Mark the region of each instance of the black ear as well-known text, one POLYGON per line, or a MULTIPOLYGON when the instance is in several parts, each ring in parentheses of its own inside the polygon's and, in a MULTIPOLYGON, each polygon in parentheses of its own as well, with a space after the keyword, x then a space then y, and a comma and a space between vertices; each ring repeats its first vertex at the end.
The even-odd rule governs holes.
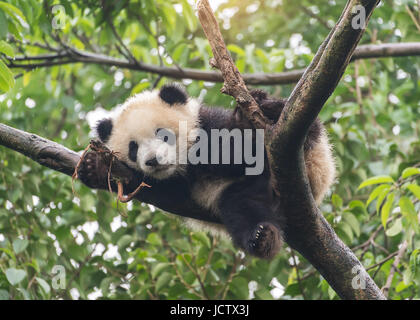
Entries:
POLYGON ((112 120, 110 119, 103 119, 97 122, 96 130, 97 134, 102 142, 107 142, 111 134, 113 126, 112 120))
POLYGON ((188 98, 188 94, 187 94, 182 86, 175 83, 171 84, 167 84, 163 86, 160 90, 159 96, 162 100, 170 105, 179 104, 184 104, 187 102, 188 98))

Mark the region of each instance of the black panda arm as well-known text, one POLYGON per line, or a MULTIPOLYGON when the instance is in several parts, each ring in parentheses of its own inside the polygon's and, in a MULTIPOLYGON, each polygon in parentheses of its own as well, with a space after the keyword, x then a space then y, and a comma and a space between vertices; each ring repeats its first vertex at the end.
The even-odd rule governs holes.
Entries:
MULTIPOLYGON (((108 181, 108 176, 109 164, 106 163, 100 153, 92 152, 88 152, 84 157, 82 161, 79 166, 77 174, 79 179, 87 186, 94 189, 98 189, 109 190, 108 181)), ((139 184, 143 179, 143 174, 132 169, 126 166, 126 170, 130 172, 130 181, 126 184, 124 184, 124 189, 125 195, 135 190, 139 184)), ((117 192, 117 184, 111 178, 110 184, 113 191, 117 192)))
MULTIPOLYGON (((210 222, 213 223, 220 223, 218 217, 212 215, 192 201, 188 181, 179 176, 172 179, 162 180, 151 180, 144 177, 143 173, 127 167, 131 172, 131 178, 129 182, 124 185, 124 193, 128 194, 134 191, 139 185, 143 181, 150 185, 152 188, 144 188, 134 196, 139 201, 154 205, 164 210, 178 215, 210 222)), ((91 188, 96 189, 109 190, 108 185, 108 172, 109 164, 106 164, 101 155, 93 151, 86 154, 78 169, 78 178, 86 185, 91 188)), ((111 181, 111 187, 113 192, 117 192, 118 188, 115 182, 111 181)))
POLYGON ((274 123, 277 122, 284 107, 288 99, 276 99, 269 97, 267 93, 263 90, 259 89, 254 89, 249 92, 253 97, 262 111, 265 117, 266 117, 274 123))
MULTIPOLYGON (((254 89, 249 92, 253 97, 259 106, 265 116, 274 123, 277 122, 286 103, 288 99, 276 99, 269 96, 264 90, 258 89, 254 89)), ((319 118, 317 118, 310 127, 304 144, 304 149, 305 151, 313 148, 314 146, 319 140, 323 126, 319 118)))
POLYGON ((98 189, 108 189, 107 177, 108 167, 103 161, 101 156, 95 152, 88 152, 80 163, 77 173, 78 178, 86 185, 91 188, 98 189))

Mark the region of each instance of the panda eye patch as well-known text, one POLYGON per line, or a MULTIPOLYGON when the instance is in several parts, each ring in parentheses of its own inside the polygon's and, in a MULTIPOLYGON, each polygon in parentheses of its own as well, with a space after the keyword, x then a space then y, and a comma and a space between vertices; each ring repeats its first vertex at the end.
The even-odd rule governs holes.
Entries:
POLYGON ((137 159, 138 145, 135 141, 130 141, 129 146, 129 152, 128 156, 131 161, 136 162, 137 159))
POLYGON ((157 138, 161 139, 162 141, 171 145, 175 144, 176 138, 175 134, 171 131, 164 128, 158 128, 155 133, 157 138))

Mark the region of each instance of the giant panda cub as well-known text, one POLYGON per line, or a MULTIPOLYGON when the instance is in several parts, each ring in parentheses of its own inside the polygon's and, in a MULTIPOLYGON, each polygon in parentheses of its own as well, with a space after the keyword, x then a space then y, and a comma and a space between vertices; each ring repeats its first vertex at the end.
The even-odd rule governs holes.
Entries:
MULTIPOLYGON (((134 189, 139 182, 144 181, 160 192, 160 201, 146 188, 141 190, 141 200, 152 204, 158 202, 162 209, 185 217, 190 220, 194 219, 227 231, 236 246, 255 256, 270 259, 279 251, 283 240, 284 218, 277 214, 279 205, 270 183, 270 171, 263 143, 249 122, 245 120, 239 108, 232 110, 221 108, 204 106, 198 100, 188 96, 184 89, 176 84, 167 84, 159 90, 147 91, 131 97, 110 117, 100 120, 95 129, 97 137, 125 163, 133 171, 133 179, 136 185, 126 186, 126 193, 134 189), (246 158, 246 150, 251 152, 261 162, 250 165, 246 158), (257 174, 247 174, 247 169, 253 166, 257 174), (235 149, 236 138, 242 144, 242 148, 235 149), (188 210, 186 203, 193 203, 195 209, 188 210), (221 132, 229 136, 224 141, 221 132), (231 155, 225 158, 226 152, 231 155)), ((318 118, 310 128, 304 146, 306 169, 315 201, 319 204, 333 181, 335 172, 334 162, 325 130, 318 118)), ((107 188, 103 178, 106 174, 105 168, 100 169, 93 153, 88 153, 78 172, 79 179, 90 187, 107 188)), ((286 101, 270 98, 263 90, 254 90, 250 92, 267 118, 275 123, 278 119, 286 101)))

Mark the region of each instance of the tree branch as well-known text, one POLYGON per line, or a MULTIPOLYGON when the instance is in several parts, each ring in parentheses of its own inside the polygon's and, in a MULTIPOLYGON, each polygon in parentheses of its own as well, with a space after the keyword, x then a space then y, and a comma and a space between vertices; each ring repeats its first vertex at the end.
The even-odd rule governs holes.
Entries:
POLYGON ((397 269, 401 259, 403 255, 407 248, 408 244, 407 240, 405 240, 401 245, 400 249, 399 249, 393 264, 390 271, 389 275, 388 275, 386 283, 382 289, 382 291, 387 298, 389 291, 389 290, 392 284, 392 282, 395 272, 397 269))
MULTIPOLYGON (((177 79, 184 79, 201 80, 211 82, 224 82, 221 72, 215 71, 209 71, 190 68, 159 66, 138 62, 129 61, 96 53, 73 49, 74 55, 62 50, 54 49, 54 53, 43 54, 34 56, 19 56, 14 59, 9 59, 8 68, 19 68, 27 70, 32 70, 38 68, 77 63, 96 64, 111 66, 137 71, 142 71, 167 77, 177 79), (36 63, 31 61, 43 61, 36 63)), ((413 56, 420 56, 420 42, 412 42, 410 43, 394 43, 371 45, 362 45, 357 48, 353 56, 351 61, 362 59, 413 56)), ((263 73, 243 74, 242 77, 246 84, 251 85, 267 85, 296 83, 301 78, 306 69, 299 69, 278 73, 263 73)))
POLYGON ((80 158, 80 156, 75 152, 66 148, 61 145, 49 140, 43 138, 37 135, 16 129, 0 123, 0 145, 6 146, 8 148, 21 153, 42 165, 52 169, 66 174, 70 176, 73 174, 76 165, 80 158))
POLYGON ((200 0, 197 4, 199 21, 202 25, 204 32, 210 44, 214 57, 213 63, 211 63, 221 71, 224 81, 224 85, 221 90, 224 93, 230 95, 235 98, 239 106, 247 119, 253 124, 255 128, 266 128, 267 120, 258 106, 256 102, 249 92, 245 84, 226 47, 217 22, 209 3, 207 0, 200 0))
MULTIPOLYGON (((34 134, 23 131, 0 123, 0 144, 8 148, 21 153, 42 165, 70 176, 72 176, 80 159, 79 154, 57 143, 34 134)), ((138 193, 135 198, 140 201, 151 204, 171 213, 198 219, 205 220, 204 217, 211 217, 210 213, 197 206, 190 198, 180 198, 180 203, 168 202, 165 196, 161 196, 167 191, 160 189, 158 185, 153 185, 152 188, 147 188, 138 193)), ((140 181, 134 180, 132 171, 123 163, 115 158, 113 161, 111 170, 113 176, 120 178, 128 184, 138 186, 140 181)), ((187 187, 179 185, 179 181, 169 188, 187 190, 187 187)), ((109 167, 109 163, 102 159, 102 165, 109 167)), ((221 223, 216 219, 211 221, 206 220, 211 223, 221 223)), ((103 177, 104 181, 107 181, 107 177, 103 177)))
POLYGON ((367 273, 352 251, 341 241, 317 208, 313 198, 305 169, 303 150, 303 143, 308 130, 339 81, 352 57, 353 52, 363 33, 364 29, 353 29, 352 21, 356 14, 353 10, 358 4, 365 8, 367 22, 379 0, 349 0, 339 20, 319 49, 313 60, 291 94, 278 122, 273 129, 268 147, 271 157, 270 162, 276 190, 282 205, 283 214, 287 216, 286 240, 289 244, 303 255, 323 276, 337 293, 341 297, 345 299, 384 299, 385 297, 367 273), (358 286, 353 288, 352 283, 357 275, 365 285, 365 290, 358 286))

